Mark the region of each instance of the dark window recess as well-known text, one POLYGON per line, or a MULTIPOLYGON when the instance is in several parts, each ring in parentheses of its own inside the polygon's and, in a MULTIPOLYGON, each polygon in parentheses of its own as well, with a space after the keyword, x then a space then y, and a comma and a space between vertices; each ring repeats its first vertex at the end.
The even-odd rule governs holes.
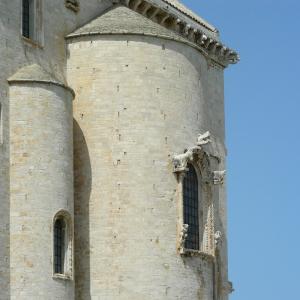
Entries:
POLYGON ((54 272, 59 274, 63 274, 64 272, 64 243, 65 235, 64 231, 65 231, 64 221, 61 219, 57 219, 55 223, 54 230, 54 272))
POLYGON ((194 167, 189 164, 188 167, 189 171, 186 174, 183 185, 183 193, 184 215, 184 224, 189 224, 188 230, 188 234, 187 238, 185 242, 185 249, 199 250, 199 212, 198 189, 198 183, 197 174, 194 167))
POLYGON ((27 38, 30 38, 30 0, 23 0, 22 15, 22 35, 27 38))
POLYGON ((36 15, 35 6, 35 0, 22 0, 22 35, 27 38, 33 40, 35 40, 35 13, 36 15))

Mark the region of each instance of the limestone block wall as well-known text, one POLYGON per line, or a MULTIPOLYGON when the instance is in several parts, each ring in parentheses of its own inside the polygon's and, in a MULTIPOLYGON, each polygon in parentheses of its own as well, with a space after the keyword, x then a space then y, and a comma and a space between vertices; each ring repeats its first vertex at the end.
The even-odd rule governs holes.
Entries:
POLYGON ((109 5, 111 5, 111 1, 107 0, 89 0, 81 1, 80 11, 75 13, 65 7, 65 1, 60 0, 42 1, 42 13, 44 42, 43 47, 38 47, 24 40, 21 35, 21 0, 0 0, 0 58, 0 101, 2 108, 2 118, 3 142, 0 146, 0 299, 5 300, 9 299, 10 289, 9 280, 10 276, 9 247, 9 217, 10 213, 9 194, 9 146, 10 142, 9 131, 9 93, 7 79, 23 66, 34 63, 37 63, 54 74, 63 81, 65 76, 66 56, 64 36, 100 13, 109 5))
POLYGON ((72 133, 73 129, 72 112, 72 94, 64 88, 52 84, 23 82, 24 83, 11 83, 10 90, 10 238, 10 299, 22 300, 35 299, 51 300, 56 299, 62 300, 74 299, 74 280, 53 279, 53 219, 56 213, 62 209, 68 211, 73 217, 73 144, 72 133))
MULTIPOLYGON (((144 36, 105 36, 80 37, 69 41, 68 82, 75 91, 76 97, 74 102, 75 198, 76 299, 148 299, 213 300, 214 271, 211 263, 198 257, 184 258, 177 253, 177 196, 178 182, 173 173, 172 156, 195 144, 198 134, 209 130, 218 142, 223 145, 224 138, 223 91, 223 69, 208 64, 205 58, 196 50, 183 44, 158 38, 144 36)), ((225 217, 225 198, 223 194, 217 200, 216 222, 226 236, 225 217)), ((227 262, 225 247, 221 246, 223 272, 220 280, 227 280, 226 266, 227 262)), ((215 148, 214 152, 224 159, 225 152, 215 148)))

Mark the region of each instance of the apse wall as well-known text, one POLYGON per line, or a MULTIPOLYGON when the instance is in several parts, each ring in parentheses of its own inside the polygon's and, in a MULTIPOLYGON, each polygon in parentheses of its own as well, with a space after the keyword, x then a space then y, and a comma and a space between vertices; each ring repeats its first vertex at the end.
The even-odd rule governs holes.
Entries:
POLYGON ((222 145, 224 136, 223 97, 223 70, 208 64, 206 59, 200 52, 186 44, 157 37, 126 35, 84 36, 69 39, 68 81, 76 94, 74 105, 75 130, 74 135, 75 159, 75 200, 76 262, 76 299, 86 299, 90 297, 97 299, 148 299, 213 300, 213 263, 199 257, 183 258, 177 252, 177 195, 178 181, 173 173, 172 156, 195 144, 198 135, 208 130, 222 145), (80 260, 84 252, 84 263, 80 260))
MULTIPOLYGON (((74 299, 74 281, 70 278, 58 278, 53 276, 54 250, 54 216, 61 210, 68 212, 73 220, 73 150, 72 93, 64 87, 48 82, 38 82, 43 74, 39 75, 36 80, 20 80, 18 75, 10 79, 10 154, 10 233, 10 282, 11 286, 10 299, 74 299)), ((35 70, 42 70, 35 66, 27 73, 33 76, 35 70)))

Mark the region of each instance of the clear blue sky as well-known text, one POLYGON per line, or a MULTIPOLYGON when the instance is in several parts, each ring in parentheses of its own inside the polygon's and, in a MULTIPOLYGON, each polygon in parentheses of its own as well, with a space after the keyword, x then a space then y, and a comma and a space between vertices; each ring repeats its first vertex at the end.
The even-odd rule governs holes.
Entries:
POLYGON ((241 63, 225 70, 225 81, 227 144, 229 152, 228 161, 229 240, 230 277, 236 289, 230 300, 299 300, 300 274, 300 160, 300 6, 300 0, 254 0, 250 1, 232 0, 182 0, 185 4, 218 28, 221 32, 222 40, 240 53, 241 63))

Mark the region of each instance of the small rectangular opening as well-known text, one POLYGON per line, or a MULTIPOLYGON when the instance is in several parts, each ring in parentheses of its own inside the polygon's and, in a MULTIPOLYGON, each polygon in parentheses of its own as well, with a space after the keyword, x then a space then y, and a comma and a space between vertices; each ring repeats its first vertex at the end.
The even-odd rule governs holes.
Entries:
POLYGON ((35 40, 35 0, 22 0, 22 35, 27 38, 30 39, 35 40))

